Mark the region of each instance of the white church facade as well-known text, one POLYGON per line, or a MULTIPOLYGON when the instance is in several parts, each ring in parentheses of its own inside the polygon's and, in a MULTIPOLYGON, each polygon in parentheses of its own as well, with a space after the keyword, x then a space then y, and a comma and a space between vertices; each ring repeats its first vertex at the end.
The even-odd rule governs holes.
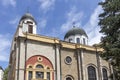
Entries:
POLYGON ((0 80, 3 80, 4 71, 2 67, 0 65, 0 80))
POLYGON ((9 65, 10 71, 9 70, 8 80, 110 80, 109 77, 111 73, 112 75, 112 67, 109 63, 104 60, 99 56, 99 52, 103 51, 102 49, 97 47, 91 46, 88 45, 88 37, 86 33, 83 29, 76 27, 74 27, 67 32, 66 33, 64 37, 64 40, 59 40, 61 39, 46 36, 38 35, 36 30, 37 28, 37 23, 34 18, 30 13, 26 13, 26 14, 22 16, 18 26, 12 42, 11 48, 9 65))

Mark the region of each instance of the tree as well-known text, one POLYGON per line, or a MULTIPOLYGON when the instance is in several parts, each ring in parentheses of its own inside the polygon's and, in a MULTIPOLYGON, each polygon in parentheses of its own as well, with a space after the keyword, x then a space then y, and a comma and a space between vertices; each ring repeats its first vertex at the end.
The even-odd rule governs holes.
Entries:
POLYGON ((8 76, 9 68, 8 66, 4 71, 3 80, 7 80, 8 76))
POLYGON ((111 64, 113 67, 115 74, 115 76, 116 80, 120 80, 120 0, 106 0, 103 2, 101 2, 98 4, 102 6, 103 11, 99 16, 99 23, 98 23, 101 29, 100 32, 103 33, 104 36, 101 39, 101 46, 104 50, 102 55, 101 56, 106 60, 111 62, 111 64))

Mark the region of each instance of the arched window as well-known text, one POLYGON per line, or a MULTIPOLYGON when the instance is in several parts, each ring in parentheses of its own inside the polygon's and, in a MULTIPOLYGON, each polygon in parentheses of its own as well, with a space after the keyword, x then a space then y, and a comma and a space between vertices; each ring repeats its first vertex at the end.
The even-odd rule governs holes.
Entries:
POLYGON ((86 45, 86 42, 84 37, 83 40, 83 44, 86 45))
POLYGON ((66 80, 72 80, 71 77, 67 77, 66 80))
POLYGON ((43 66, 39 64, 35 67, 38 68, 43 68, 43 66))
POLYGON ((29 21, 27 21, 28 27, 28 33, 33 33, 33 22, 29 21))
POLYGON ((72 75, 71 77, 70 75, 66 77, 66 80, 73 80, 72 75))
POLYGON ((80 43, 80 38, 77 38, 76 41, 78 43, 80 43))
POLYGON ((34 56, 30 58, 29 58, 27 62, 26 71, 26 77, 27 75, 26 80, 54 80, 54 70, 52 66, 52 64, 47 58, 40 56, 34 56), (33 61, 36 60, 35 62, 33 61))
MULTIPOLYGON (((44 77, 44 72, 42 71, 36 71, 36 79, 40 79, 39 78, 43 79, 44 77)), ((40 64, 39 64, 35 67, 38 68, 45 68, 40 64)))
POLYGON ((97 80, 96 75, 96 71, 94 67, 93 66, 89 66, 88 69, 88 80, 97 80))
POLYGON ((105 68, 102 68, 103 78, 103 80, 108 80, 107 71, 105 68))

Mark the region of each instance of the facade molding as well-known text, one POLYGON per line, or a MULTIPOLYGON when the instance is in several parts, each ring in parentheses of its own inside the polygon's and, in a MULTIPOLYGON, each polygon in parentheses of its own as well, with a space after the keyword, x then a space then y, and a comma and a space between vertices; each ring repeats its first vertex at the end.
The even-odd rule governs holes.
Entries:
MULTIPOLYGON (((27 35, 27 39, 38 41, 46 43, 55 44, 59 44, 64 48, 77 49, 78 48, 82 49, 81 48, 86 50, 95 51, 96 51, 96 48, 92 46, 85 45, 73 43, 65 42, 67 41, 62 41, 57 38, 53 38, 45 36, 38 35, 34 34, 26 33, 28 34, 24 33, 23 32, 24 36, 19 36, 25 38, 26 38, 26 34, 27 35)), ((99 52, 103 51, 103 49, 98 47, 97 48, 98 53, 99 52)))

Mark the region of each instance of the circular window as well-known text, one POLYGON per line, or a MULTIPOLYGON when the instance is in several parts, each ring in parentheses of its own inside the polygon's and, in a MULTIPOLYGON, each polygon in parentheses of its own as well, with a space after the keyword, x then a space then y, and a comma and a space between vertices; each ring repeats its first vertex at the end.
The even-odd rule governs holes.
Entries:
POLYGON ((41 59, 43 58, 39 57, 36 59, 40 62, 43 60, 41 59))
POLYGON ((65 60, 65 61, 67 64, 71 64, 72 60, 73 59, 69 56, 67 56, 65 60))

